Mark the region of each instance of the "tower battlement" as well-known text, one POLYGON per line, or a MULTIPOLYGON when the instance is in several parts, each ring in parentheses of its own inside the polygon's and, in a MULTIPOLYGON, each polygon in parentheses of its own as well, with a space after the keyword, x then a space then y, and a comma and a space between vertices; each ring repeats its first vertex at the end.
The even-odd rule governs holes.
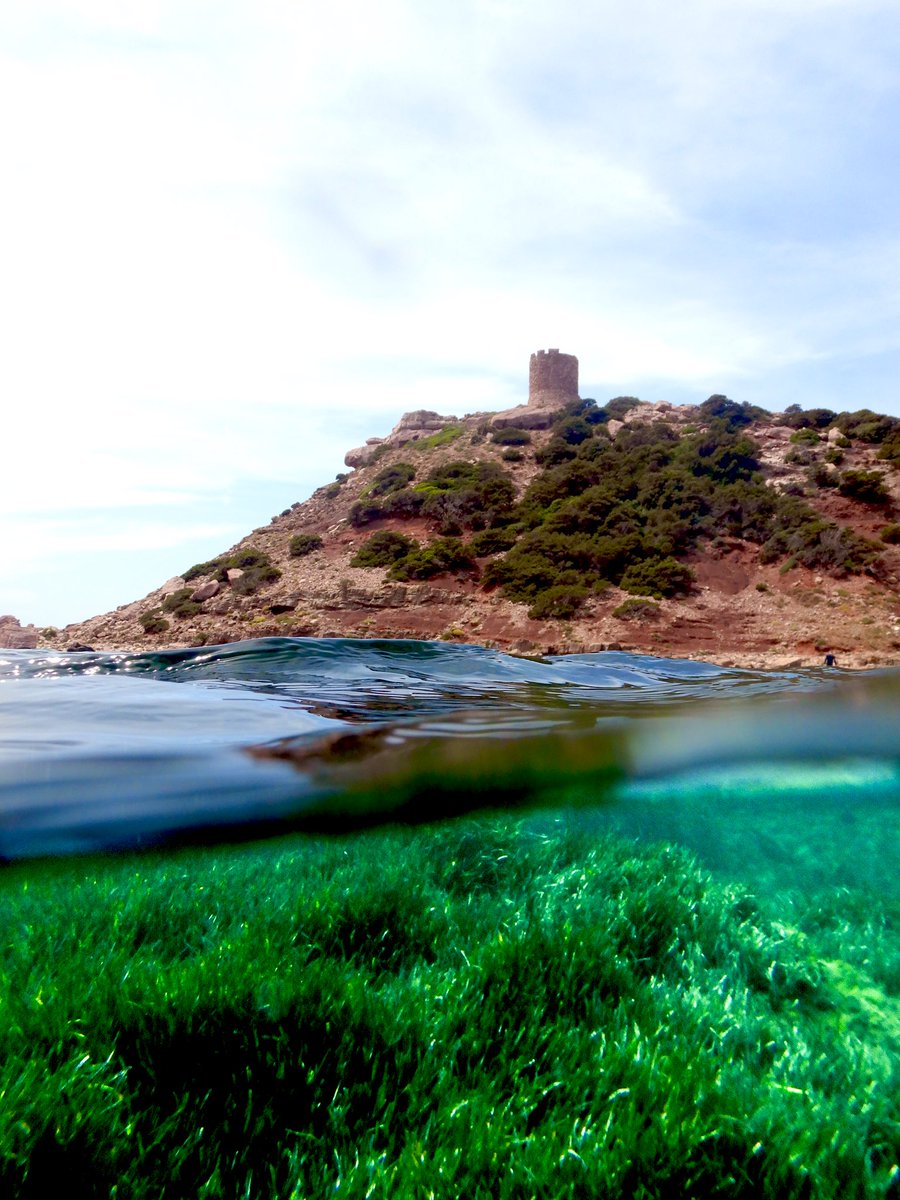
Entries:
POLYGON ((529 389, 528 406, 542 408, 560 406, 578 398, 578 360, 576 356, 562 353, 557 349, 537 351, 531 355, 529 373, 529 389))

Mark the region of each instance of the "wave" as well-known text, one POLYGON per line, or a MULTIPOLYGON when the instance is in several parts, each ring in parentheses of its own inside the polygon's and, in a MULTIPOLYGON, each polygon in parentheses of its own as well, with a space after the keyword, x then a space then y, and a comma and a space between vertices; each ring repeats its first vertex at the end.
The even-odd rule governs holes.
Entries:
POLYGON ((757 763, 772 790, 800 766, 856 763, 853 776, 862 790, 897 771, 900 672, 849 673, 831 670, 750 671, 620 652, 524 660, 479 647, 405 641, 337 639, 264 639, 188 650, 106 654, 9 651, 0 655, 0 854, 11 857, 149 845, 192 838, 246 837, 292 828, 339 830, 382 822, 432 820, 483 807, 526 808, 555 805, 597 810, 648 803, 640 780, 665 780, 675 797, 693 771, 715 768, 721 775, 757 763))

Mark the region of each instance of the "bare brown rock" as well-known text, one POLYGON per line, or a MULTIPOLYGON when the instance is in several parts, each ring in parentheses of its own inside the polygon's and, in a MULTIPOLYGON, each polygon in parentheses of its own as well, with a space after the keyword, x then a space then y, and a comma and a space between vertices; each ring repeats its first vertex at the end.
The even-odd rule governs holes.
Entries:
POLYGON ((531 431, 549 429, 559 412, 558 408, 521 406, 516 408, 499 413, 490 418, 490 426, 498 429, 509 428, 519 428, 531 431))
POLYGON ((359 468, 369 465, 377 456, 379 447, 384 443, 385 439, 369 439, 365 446, 349 450, 344 457, 344 464, 352 468, 359 468))
POLYGON ((212 580, 197 587, 192 593, 190 599, 195 602, 201 603, 217 595, 220 590, 221 586, 218 580, 212 580))
POLYGON ((11 615, 2 615, 0 619, 0 648, 11 649, 32 649, 37 647, 39 640, 39 633, 35 625, 22 626, 20 620, 11 615))

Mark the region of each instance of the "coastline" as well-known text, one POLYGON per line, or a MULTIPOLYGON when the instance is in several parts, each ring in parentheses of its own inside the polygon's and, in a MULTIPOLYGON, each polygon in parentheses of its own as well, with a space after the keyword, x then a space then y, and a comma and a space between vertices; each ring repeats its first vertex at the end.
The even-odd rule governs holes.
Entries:
MULTIPOLYGON (((894 669, 900 667, 900 652, 888 653, 865 649, 836 649, 834 667, 826 667, 824 648, 821 652, 808 645, 799 645, 793 653, 788 649, 769 650, 724 644, 705 653, 691 652, 684 647, 655 645, 645 639, 603 641, 543 640, 535 642, 519 639, 514 642, 421 636, 409 632, 353 632, 337 629, 324 633, 300 635, 323 640, 330 638, 357 638, 361 640, 413 640, 477 646, 524 659, 537 659, 613 652, 644 655, 656 658, 695 662, 740 670, 769 671, 819 668, 840 671, 862 671, 894 669)), ((252 632, 248 631, 246 637, 204 641, 200 643, 179 640, 150 646, 141 643, 142 638, 129 643, 118 639, 97 639, 89 643, 91 651, 99 653, 124 653, 135 654, 196 649, 268 637, 286 637, 284 632, 252 632)), ((50 652, 67 651, 69 646, 39 638, 37 650, 50 652)), ((70 645, 89 645, 72 641, 70 645)))

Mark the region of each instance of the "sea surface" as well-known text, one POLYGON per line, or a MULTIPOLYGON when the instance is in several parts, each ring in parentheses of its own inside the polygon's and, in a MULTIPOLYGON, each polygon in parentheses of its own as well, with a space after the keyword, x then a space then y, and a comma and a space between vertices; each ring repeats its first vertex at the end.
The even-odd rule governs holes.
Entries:
POLYGON ((526 660, 479 647, 399 640, 263 639, 197 649, 126 653, 0 651, 0 858, 6 860, 263 838, 294 831, 335 833, 390 822, 429 822, 483 809, 514 810, 614 828, 640 839, 684 843, 711 869, 780 885, 826 883, 900 891, 900 672, 815 669, 754 671, 616 652, 526 660))

